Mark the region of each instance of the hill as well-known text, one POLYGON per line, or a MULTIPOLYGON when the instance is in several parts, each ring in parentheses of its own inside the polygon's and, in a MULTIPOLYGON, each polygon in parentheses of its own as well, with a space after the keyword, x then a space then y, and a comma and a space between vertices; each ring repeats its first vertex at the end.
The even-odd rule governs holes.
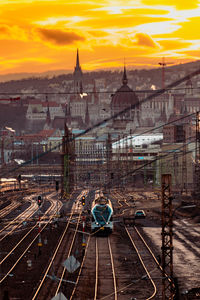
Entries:
MULTIPOLYGON (((62 70, 58 70, 58 75, 54 75, 50 72, 48 72, 36 75, 16 80, 12 80, 0 83, 0 93, 3 94, 19 93, 23 90, 32 89, 37 91, 43 93, 50 91, 48 87, 56 84, 62 86, 63 82, 73 80, 73 76, 72 73, 66 73, 69 71, 62 70)), ((127 69, 128 77, 133 77, 131 78, 137 77, 140 82, 146 82, 147 79, 151 84, 156 84, 157 87, 161 87, 162 85, 161 67, 151 69, 127 69)), ((200 61, 193 62, 165 67, 165 76, 166 82, 169 81, 171 82, 173 77, 172 75, 176 76, 181 77, 192 72, 200 67, 200 61)), ((102 78, 106 78, 106 81, 108 84, 114 82, 121 82, 122 74, 123 70, 119 71, 102 71, 88 72, 84 73, 84 81, 86 84, 93 81, 95 79, 102 78)), ((26 77, 27 73, 23 74, 26 77)))

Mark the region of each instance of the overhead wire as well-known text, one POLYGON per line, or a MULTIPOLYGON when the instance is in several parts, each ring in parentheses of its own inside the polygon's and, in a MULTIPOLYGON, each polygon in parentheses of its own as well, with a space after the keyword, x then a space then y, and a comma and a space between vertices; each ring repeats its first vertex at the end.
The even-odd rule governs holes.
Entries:
MULTIPOLYGON (((132 175, 145 167, 151 165, 153 163, 163 159, 164 158, 168 157, 173 154, 176 153, 178 155, 184 155, 183 151, 179 152, 177 151, 179 150, 185 146, 185 145, 181 145, 180 147, 173 149, 169 149, 172 151, 168 153, 157 157, 154 159, 148 162, 147 162, 135 169, 122 175, 118 178, 117 177, 117 181, 109 181, 106 185, 106 186, 110 186, 111 182, 113 184, 117 184, 120 180, 127 177, 128 176, 132 175)), ((186 151, 186 154, 193 152, 195 149, 195 148, 193 149, 188 150, 190 151, 186 151)), ((189 141, 186 145, 188 145, 192 143, 194 143, 194 141, 189 141)))
MULTIPOLYGON (((68 142, 72 142, 73 140, 78 138, 88 133, 94 129, 99 127, 112 120, 124 114, 129 111, 129 110, 134 109, 143 103, 144 103, 163 94, 169 89, 178 85, 186 81, 187 80, 191 79, 191 78, 200 74, 200 68, 195 71, 174 82, 170 84, 165 88, 158 90, 145 98, 125 108, 119 112, 97 123, 78 134, 69 139, 68 142)), ((56 149, 62 145, 60 144, 40 154, 36 157, 34 157, 30 160, 27 161, 16 167, 9 171, 11 172, 15 171, 37 159, 56 149)), ((193 113, 188 116, 195 114, 196 113, 193 113)), ((184 118, 183 116, 181 119, 184 118)), ((163 125, 160 126, 163 127, 163 125)))

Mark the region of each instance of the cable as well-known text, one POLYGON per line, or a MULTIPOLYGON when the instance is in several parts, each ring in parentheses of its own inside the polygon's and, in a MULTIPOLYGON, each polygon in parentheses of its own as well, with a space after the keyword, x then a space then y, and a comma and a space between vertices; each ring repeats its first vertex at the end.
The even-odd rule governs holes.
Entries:
MULTIPOLYGON (((141 136, 147 133, 152 132, 163 127, 168 125, 171 124, 175 123, 186 118, 188 118, 194 115, 196 115, 196 112, 185 116, 183 116, 175 120, 170 121, 163 124, 154 128, 152 128, 141 133, 137 134, 133 137, 130 136, 130 134, 124 139, 126 140, 138 137, 139 136, 141 136)), ((119 140, 115 142, 116 144, 121 142, 119 140)))
MULTIPOLYGON (((178 156, 178 152, 177 151, 184 147, 184 145, 181 145, 181 147, 175 149, 171 149, 174 151, 169 153, 168 153, 164 155, 158 157, 154 159, 149 162, 143 164, 142 166, 138 167, 138 168, 126 173, 127 174, 122 175, 116 180, 109 181, 107 184, 105 184, 106 187, 109 186, 114 183, 115 184, 117 184, 121 179, 125 178, 130 175, 132 175, 138 171, 149 165, 150 165, 155 162, 156 162, 173 154, 176 152, 176 153, 178 156)), ((193 152, 194 149, 195 151, 195 148, 188 151, 187 150, 186 154, 193 152)), ((194 143, 193 141, 189 141, 186 145, 191 144, 189 143, 194 143)), ((181 155, 183 155, 183 151, 182 150, 181 155)), ((192 138, 194 138, 193 136, 192 138)), ((190 138, 191 140, 191 137, 190 138)))
MULTIPOLYGON (((72 92, 19 92, 15 91, 17 92, 1 92, 0 95, 42 95, 82 95, 82 93, 72 92)), ((114 95, 117 91, 116 92, 110 91, 84 91, 84 93, 88 95, 97 94, 107 94, 114 95)), ((137 94, 144 93, 155 93, 155 91, 158 92, 163 90, 161 89, 152 90, 154 89, 148 89, 146 90, 130 90, 133 92, 137 94)), ((174 88, 170 88, 166 87, 165 89, 166 93, 168 91, 179 91, 187 89, 185 88, 187 87, 174 88)), ((9 99, 0 99, 0 101, 19 101, 20 99, 11 98, 9 99)), ((200 87, 192 87, 192 90, 196 90, 199 91, 200 89, 200 87)), ((130 93, 130 91, 120 91, 120 93, 130 93)))
MULTIPOLYGON (((176 86, 187 80, 188 80, 195 76, 200 74, 200 69, 197 70, 182 78, 168 85, 166 88, 159 90, 140 101, 136 102, 138 103, 133 104, 119 112, 108 118, 102 121, 101 121, 90 127, 81 133, 72 138, 68 141, 66 142, 70 142, 72 141, 76 138, 78 138, 82 136, 96 128, 97 128, 111 120, 112 120, 132 109, 134 109, 139 105, 156 97, 163 94, 166 90, 176 86)), ((21 165, 11 170, 11 172, 18 170, 21 167, 30 163, 36 159, 43 156, 48 153, 51 152, 59 146, 56 146, 26 162, 21 164, 21 165)), ((192 115, 191 113, 189 116, 192 115)))

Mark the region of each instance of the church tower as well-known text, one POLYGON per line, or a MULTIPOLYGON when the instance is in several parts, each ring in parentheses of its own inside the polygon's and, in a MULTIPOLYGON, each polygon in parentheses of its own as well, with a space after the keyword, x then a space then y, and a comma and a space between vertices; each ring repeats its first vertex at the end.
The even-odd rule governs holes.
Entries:
POLYGON ((80 66, 79 59, 79 52, 77 48, 76 64, 76 66, 75 66, 73 75, 74 79, 74 92, 80 94, 82 92, 83 84, 82 80, 83 78, 83 74, 80 66))

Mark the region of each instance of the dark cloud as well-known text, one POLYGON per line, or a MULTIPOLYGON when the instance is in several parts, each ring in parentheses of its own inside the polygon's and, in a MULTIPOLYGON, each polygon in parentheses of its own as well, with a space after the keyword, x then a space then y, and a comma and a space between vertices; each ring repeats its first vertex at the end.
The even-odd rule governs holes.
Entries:
POLYGON ((84 37, 77 34, 73 32, 69 31, 63 31, 55 29, 52 29, 38 28, 37 31, 40 35, 41 36, 46 40, 58 45, 66 45, 73 44, 73 42, 78 41, 84 41, 85 39, 84 37))
POLYGON ((153 48, 157 48, 157 45, 156 44, 150 36, 146 34, 142 33, 139 33, 135 34, 135 37, 137 41, 136 44, 140 46, 144 46, 153 48))

